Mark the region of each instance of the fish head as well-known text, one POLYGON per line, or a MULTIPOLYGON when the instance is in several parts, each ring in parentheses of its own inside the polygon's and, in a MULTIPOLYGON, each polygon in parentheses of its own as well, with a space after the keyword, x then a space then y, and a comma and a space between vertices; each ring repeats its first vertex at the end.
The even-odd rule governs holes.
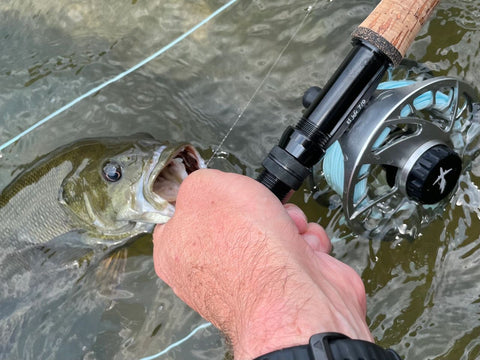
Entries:
POLYGON ((119 235, 131 233, 138 233, 151 230, 155 224, 165 223, 174 214, 176 198, 180 184, 186 176, 197 169, 206 167, 203 160, 195 148, 189 144, 172 144, 149 138, 117 140, 86 142, 75 150, 77 158, 72 170, 64 180, 61 189, 60 200, 82 223, 89 224, 91 229, 104 235, 119 235))

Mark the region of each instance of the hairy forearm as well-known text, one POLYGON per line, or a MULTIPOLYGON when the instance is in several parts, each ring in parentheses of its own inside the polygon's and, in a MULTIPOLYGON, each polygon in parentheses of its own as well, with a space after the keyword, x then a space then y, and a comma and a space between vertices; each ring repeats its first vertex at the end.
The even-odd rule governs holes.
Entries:
POLYGON ((365 321, 365 292, 361 280, 354 270, 328 255, 332 244, 319 224, 308 223, 301 210, 293 206, 284 207, 272 194, 256 181, 239 175, 227 174, 212 170, 200 170, 188 176, 180 188, 175 215, 166 225, 156 227, 154 234, 154 256, 156 273, 173 288, 176 294, 195 310, 226 334, 233 347, 236 360, 248 360, 280 348, 307 343, 311 335, 321 332, 339 332, 355 339, 371 340, 372 338, 365 321))

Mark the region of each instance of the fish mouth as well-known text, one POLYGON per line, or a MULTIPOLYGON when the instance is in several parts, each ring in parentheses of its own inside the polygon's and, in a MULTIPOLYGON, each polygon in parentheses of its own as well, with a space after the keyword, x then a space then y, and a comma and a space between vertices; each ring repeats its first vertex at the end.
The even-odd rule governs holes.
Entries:
POLYGON ((179 188, 184 179, 190 174, 199 169, 206 167, 202 158, 193 146, 189 145, 182 146, 170 156, 165 165, 152 174, 150 189, 152 194, 157 200, 166 201, 171 205, 175 206, 179 188))

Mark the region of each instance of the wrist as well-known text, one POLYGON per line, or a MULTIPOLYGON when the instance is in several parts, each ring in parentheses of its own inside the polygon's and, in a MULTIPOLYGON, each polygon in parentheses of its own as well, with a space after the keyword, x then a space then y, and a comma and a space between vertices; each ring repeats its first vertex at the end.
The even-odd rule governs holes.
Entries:
POLYGON ((300 319, 296 316, 283 304, 275 304, 269 303, 268 306, 260 306, 255 309, 250 316, 244 320, 230 339, 235 356, 235 360, 250 360, 264 354, 278 349, 307 343, 311 334, 316 333, 308 323, 308 327, 301 323, 300 319))
MULTIPOLYGON (((330 332, 335 332, 345 334, 351 338, 372 341, 373 339, 364 318, 363 314, 358 314, 355 310, 341 314, 334 304, 318 297, 306 296, 307 292, 302 290, 300 285, 293 291, 285 293, 281 296, 275 296, 271 294, 262 297, 264 304, 256 303, 254 308, 237 315, 237 321, 235 331, 229 333, 236 360, 250 360, 267 353, 283 348, 307 344, 312 334, 330 332)), ((312 288, 312 284, 307 284, 306 288, 312 288)))
POLYGON ((373 360, 401 360, 400 356, 391 349, 385 349, 368 341, 358 340, 353 340, 342 334, 336 333, 320 333, 312 336, 307 344, 278 350, 265 354, 254 359, 255 360, 339 360, 350 359, 373 360))

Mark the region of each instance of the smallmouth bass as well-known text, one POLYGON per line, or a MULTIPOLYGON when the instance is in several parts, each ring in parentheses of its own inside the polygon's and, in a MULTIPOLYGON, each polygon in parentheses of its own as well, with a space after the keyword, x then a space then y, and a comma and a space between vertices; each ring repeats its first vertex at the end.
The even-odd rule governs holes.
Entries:
POLYGON ((45 243, 68 232, 77 231, 109 243, 117 243, 153 229, 154 224, 164 223, 173 215, 176 196, 180 184, 185 177, 194 170, 205 167, 203 160, 194 147, 188 144, 173 145, 150 138, 139 137, 99 138, 85 139, 61 147, 37 161, 4 189, 0 196, 0 232, 3 244, 15 242, 26 244, 36 244, 45 243))

